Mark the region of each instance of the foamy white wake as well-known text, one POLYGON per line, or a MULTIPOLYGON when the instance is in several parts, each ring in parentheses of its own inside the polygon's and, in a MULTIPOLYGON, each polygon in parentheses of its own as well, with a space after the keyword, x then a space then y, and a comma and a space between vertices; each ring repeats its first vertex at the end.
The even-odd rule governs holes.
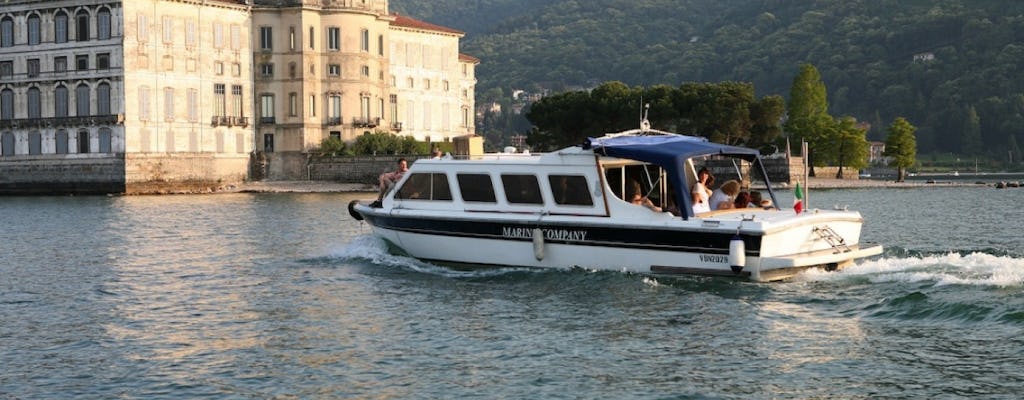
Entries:
POLYGON ((1024 285, 1024 259, 979 253, 964 254, 950 253, 942 255, 902 258, 883 258, 875 260, 863 261, 855 265, 847 267, 838 272, 826 272, 818 269, 806 271, 795 278, 799 281, 843 281, 852 277, 865 278, 874 283, 893 282, 933 282, 937 285, 970 285, 1007 287, 1024 285))
POLYGON ((409 269, 418 272, 457 278, 474 278, 503 275, 512 272, 520 272, 525 271, 538 272, 542 270, 523 268, 489 268, 469 270, 458 270, 425 262, 414 258, 396 255, 390 253, 386 242, 378 237, 371 235, 361 235, 356 237, 342 248, 330 251, 329 257, 347 260, 365 260, 377 265, 409 269))

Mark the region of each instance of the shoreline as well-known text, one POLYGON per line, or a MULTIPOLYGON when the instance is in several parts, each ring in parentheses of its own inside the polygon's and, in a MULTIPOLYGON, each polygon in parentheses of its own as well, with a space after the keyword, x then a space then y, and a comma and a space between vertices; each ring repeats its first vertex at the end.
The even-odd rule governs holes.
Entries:
MULTIPOLYGON (((357 183, 347 183, 328 181, 252 181, 229 186, 215 192, 218 193, 361 193, 373 193, 377 191, 376 185, 357 183)), ((862 189, 885 188, 915 188, 938 187, 969 187, 994 186, 994 184, 962 181, 938 181, 931 183, 920 181, 897 182, 884 180, 819 178, 811 177, 806 185, 807 189, 862 189)), ((773 185, 773 189, 791 189, 794 185, 784 184, 773 185)))

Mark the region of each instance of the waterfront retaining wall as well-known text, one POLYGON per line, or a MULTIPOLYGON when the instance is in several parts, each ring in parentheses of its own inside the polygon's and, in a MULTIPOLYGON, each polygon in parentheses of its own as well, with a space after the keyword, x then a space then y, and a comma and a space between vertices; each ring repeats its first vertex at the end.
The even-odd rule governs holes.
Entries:
POLYGON ((124 158, 117 155, 103 154, 72 154, 68 155, 43 155, 8 157, 0 158, 0 195, 40 195, 63 194, 95 194, 122 193, 125 189, 125 177, 124 158))

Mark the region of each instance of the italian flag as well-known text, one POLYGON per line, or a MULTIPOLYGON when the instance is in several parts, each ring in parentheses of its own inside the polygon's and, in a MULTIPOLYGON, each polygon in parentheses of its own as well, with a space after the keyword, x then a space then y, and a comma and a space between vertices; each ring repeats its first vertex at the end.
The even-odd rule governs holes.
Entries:
POLYGON ((793 208, 797 214, 801 213, 803 209, 803 191, 801 187, 799 182, 797 182, 794 192, 794 201, 793 208))

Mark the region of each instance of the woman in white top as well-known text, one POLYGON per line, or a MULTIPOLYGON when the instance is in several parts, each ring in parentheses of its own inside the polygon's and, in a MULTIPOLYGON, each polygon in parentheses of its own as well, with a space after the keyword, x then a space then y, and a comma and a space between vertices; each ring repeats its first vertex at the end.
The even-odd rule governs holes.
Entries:
POLYGON ((710 199, 711 210, 728 209, 734 208, 734 199, 739 192, 740 186, 739 182, 735 180, 729 180, 722 184, 723 185, 714 191, 710 199))
POLYGON ((691 191, 692 201, 692 207, 694 215, 701 213, 710 211, 709 202, 709 190, 706 186, 710 177, 710 172, 705 168, 703 168, 698 172, 697 177, 698 181, 694 184, 691 191))

